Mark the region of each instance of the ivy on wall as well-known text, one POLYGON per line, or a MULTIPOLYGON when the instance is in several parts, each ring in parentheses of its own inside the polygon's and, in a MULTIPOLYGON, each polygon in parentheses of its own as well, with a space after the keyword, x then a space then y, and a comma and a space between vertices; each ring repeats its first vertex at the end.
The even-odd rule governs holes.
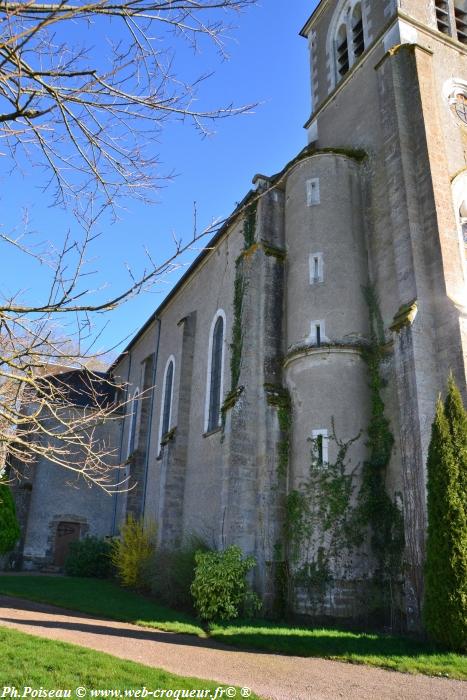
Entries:
POLYGON ((290 394, 288 390, 280 385, 266 384, 264 386, 267 398, 267 403, 272 406, 276 407, 280 433, 280 438, 277 444, 278 459, 277 462, 277 473, 279 477, 285 477, 288 471, 290 447, 290 439, 292 424, 292 404, 290 394))
POLYGON ((383 324, 375 291, 372 287, 366 287, 364 292, 369 311, 370 331, 370 343, 362 352, 369 371, 369 384, 371 399, 371 416, 368 428, 368 458, 362 465, 362 483, 358 499, 358 518, 361 524, 369 528, 372 553, 376 564, 375 576, 383 587, 400 578, 404 545, 404 526, 402 513, 397 505, 389 496, 386 489, 386 478, 394 442, 389 422, 384 413, 384 404, 381 394, 385 384, 381 376, 381 365, 384 355, 385 337, 383 324))
POLYGON ((339 578, 344 579, 355 572, 352 556, 357 554, 363 559, 365 542, 369 539, 372 557, 371 582, 375 596, 373 602, 374 607, 391 611, 391 622, 396 604, 394 593, 401 579, 404 544, 404 528, 402 512, 386 491, 386 478, 394 442, 381 394, 384 387, 381 371, 385 342, 384 327, 374 290, 369 287, 364 290, 369 312, 370 330, 370 342, 361 349, 368 368, 371 403, 371 415, 367 431, 368 458, 364 462, 357 480, 357 466, 350 470, 349 449, 361 437, 361 433, 347 442, 338 439, 333 423, 331 440, 337 446, 337 456, 334 462, 322 463, 317 438, 311 439, 310 464, 307 476, 298 488, 289 493, 286 504, 285 542, 289 563, 290 588, 298 586, 307 591, 312 611, 323 603, 327 588, 336 574, 336 562, 339 568, 339 578))
POLYGON ((240 257, 236 263, 236 272, 234 284, 233 317, 232 335, 230 365, 231 375, 231 392, 237 389, 240 375, 243 346, 243 325, 242 321, 244 300, 246 285, 243 272, 243 261, 240 257))
POLYGON ((335 461, 322 462, 319 438, 310 438, 310 463, 307 475, 298 488, 288 494, 286 505, 286 519, 285 530, 292 581, 292 587, 298 586, 307 592, 311 610, 316 610, 323 602, 327 586, 336 575, 335 566, 339 567, 339 578, 345 578, 351 574, 353 564, 352 557, 353 551, 362 544, 364 538, 361 530, 356 529, 355 516, 354 495, 356 487, 355 478, 356 467, 350 471, 348 453, 352 445, 360 438, 360 434, 347 441, 342 441, 337 436, 333 425, 333 433, 329 439, 336 444, 337 454, 335 461))
POLYGON ((246 250, 255 243, 256 233, 256 225, 257 203, 256 199, 248 208, 244 220, 243 228, 244 244, 244 249, 246 250))

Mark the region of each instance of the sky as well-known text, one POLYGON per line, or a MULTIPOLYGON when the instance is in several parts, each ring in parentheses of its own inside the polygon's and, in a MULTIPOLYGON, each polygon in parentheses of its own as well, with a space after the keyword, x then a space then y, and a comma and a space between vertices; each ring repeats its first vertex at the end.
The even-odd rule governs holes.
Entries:
MULTIPOLYGON (((249 113, 215 122, 212 136, 202 138, 190 125, 179 123, 167 126, 161 134, 159 154, 162 170, 177 174, 155 193, 155 204, 148 205, 128 200, 115 223, 108 218, 100 223, 100 235, 92 247, 93 286, 100 289, 99 294, 112 294, 121 290, 130 280, 127 270, 128 265, 136 275, 147 265, 146 248, 156 262, 165 260, 173 251, 173 235, 186 240, 192 234, 194 201, 196 205, 198 229, 205 227, 214 219, 225 219, 251 187, 251 180, 256 173, 271 174, 276 173, 306 145, 306 134, 303 125, 311 113, 307 40, 297 35, 317 4, 317 0, 260 0, 258 4, 232 19, 236 26, 226 44, 229 60, 223 61, 209 48, 195 57, 191 51, 182 51, 177 58, 181 68, 189 68, 194 74, 214 71, 211 77, 201 85, 199 106, 259 104, 249 113)), ((59 241, 67 231, 75 226, 71 213, 53 206, 51 194, 42 190, 43 174, 26 167, 12 169, 7 158, 0 158, 0 205, 2 229, 7 232, 22 230, 25 218, 37 241, 59 241)), ((154 311, 183 272, 182 267, 147 292, 131 300, 105 317, 95 319, 95 329, 100 332, 96 348, 100 351, 113 347, 115 355, 154 311)), ((47 271, 32 260, 2 247, 0 290, 3 294, 18 294, 33 303, 43 298, 47 283, 47 271)), ((195 255, 194 251, 181 262, 186 266, 195 255)))

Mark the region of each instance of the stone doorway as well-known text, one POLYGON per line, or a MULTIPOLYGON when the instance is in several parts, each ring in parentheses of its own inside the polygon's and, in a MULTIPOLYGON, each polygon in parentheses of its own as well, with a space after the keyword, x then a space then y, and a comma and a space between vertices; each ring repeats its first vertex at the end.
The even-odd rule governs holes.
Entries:
POLYGON ((80 539, 80 533, 81 527, 80 523, 74 522, 60 521, 57 526, 55 542, 54 565, 58 567, 63 567, 66 558, 68 554, 70 544, 80 539))

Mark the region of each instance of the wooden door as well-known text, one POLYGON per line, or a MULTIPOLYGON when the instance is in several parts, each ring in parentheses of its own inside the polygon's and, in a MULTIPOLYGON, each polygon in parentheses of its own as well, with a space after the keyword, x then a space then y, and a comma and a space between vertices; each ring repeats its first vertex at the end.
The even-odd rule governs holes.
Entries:
POLYGON ((73 522, 65 522, 63 521, 58 523, 57 527, 55 545, 55 550, 54 563, 56 566, 63 567, 66 558, 68 554, 70 544, 75 541, 79 540, 80 536, 80 524, 73 522))

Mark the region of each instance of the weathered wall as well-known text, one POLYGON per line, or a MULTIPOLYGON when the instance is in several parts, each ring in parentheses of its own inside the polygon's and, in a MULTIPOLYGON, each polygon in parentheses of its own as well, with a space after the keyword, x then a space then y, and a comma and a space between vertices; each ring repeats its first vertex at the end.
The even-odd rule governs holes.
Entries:
MULTIPOLYGON (((54 560, 56 529, 59 521, 67 521, 81 523, 81 537, 88 535, 103 538, 112 534, 112 527, 114 504, 114 498, 106 493, 99 487, 86 482, 83 478, 45 459, 41 459, 34 464, 30 479, 27 474, 24 483, 14 484, 15 491, 25 491, 28 495, 28 513, 23 519, 23 569, 32 569, 53 564, 54 560)), ((96 440, 102 439, 109 446, 117 446, 120 426, 118 421, 112 421, 103 426, 98 427, 94 436, 96 440)), ((109 467, 117 463, 116 454, 115 459, 109 458, 109 467)))

